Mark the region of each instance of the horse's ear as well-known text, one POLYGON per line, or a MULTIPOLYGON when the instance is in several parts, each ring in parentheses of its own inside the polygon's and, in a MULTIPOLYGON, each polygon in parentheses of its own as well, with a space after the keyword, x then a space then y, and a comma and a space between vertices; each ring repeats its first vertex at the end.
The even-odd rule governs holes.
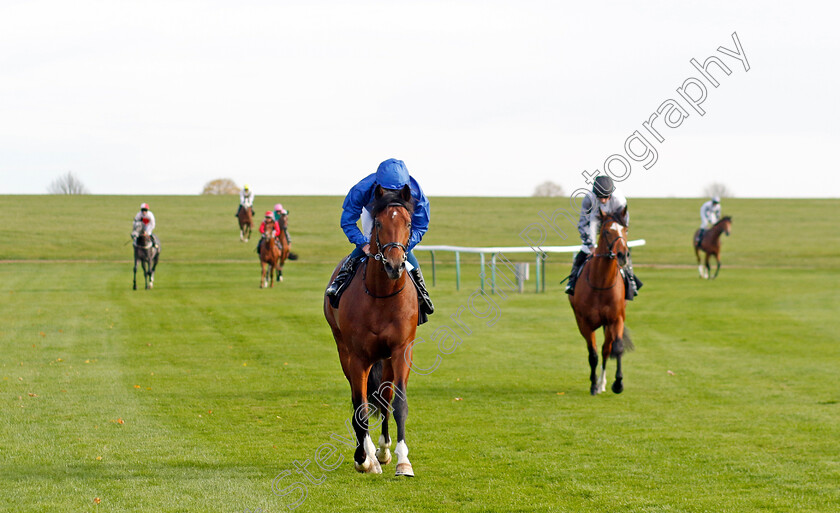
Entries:
POLYGON ((599 217, 602 222, 604 221, 608 218, 608 214, 604 210, 599 208, 599 217))
POLYGON ((401 193, 401 198, 402 198, 404 202, 409 203, 411 202, 411 190, 410 186, 407 184, 402 188, 401 193))
POLYGON ((374 194, 375 199, 379 199, 380 198, 383 196, 384 192, 381 186, 379 185, 377 185, 375 189, 374 194))

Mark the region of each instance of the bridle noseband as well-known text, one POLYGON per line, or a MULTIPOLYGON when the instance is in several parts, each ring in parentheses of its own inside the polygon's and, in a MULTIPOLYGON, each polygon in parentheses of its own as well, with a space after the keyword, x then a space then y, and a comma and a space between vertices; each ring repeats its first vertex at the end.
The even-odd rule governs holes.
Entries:
POLYGON ((593 254, 593 257, 597 257, 613 259, 617 257, 616 253, 613 251, 613 247, 618 240, 625 239, 621 236, 617 236, 608 246, 609 253, 593 254))

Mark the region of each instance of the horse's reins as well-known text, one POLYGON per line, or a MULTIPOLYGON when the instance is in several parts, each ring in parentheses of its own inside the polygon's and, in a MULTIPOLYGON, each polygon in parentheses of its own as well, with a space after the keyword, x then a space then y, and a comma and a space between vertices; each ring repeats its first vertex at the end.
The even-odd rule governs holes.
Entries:
MULTIPOLYGON (((407 258, 407 246, 397 242, 390 242, 382 245, 379 239, 379 234, 380 230, 379 226, 375 226, 376 231, 375 235, 377 247, 377 254, 371 255, 375 260, 384 262, 385 259, 384 252, 390 248, 395 247, 401 249, 403 252, 402 262, 405 262, 407 258)), ((406 286, 408 280, 404 281, 403 286, 398 290, 390 294, 382 296, 376 295, 369 291, 366 285, 366 278, 367 262, 365 262, 365 267, 363 273, 363 281, 365 293, 375 298, 387 298, 392 297, 400 293, 406 286)), ((406 208, 403 204, 396 202, 392 202, 387 205, 387 207, 395 206, 399 207, 406 208)))

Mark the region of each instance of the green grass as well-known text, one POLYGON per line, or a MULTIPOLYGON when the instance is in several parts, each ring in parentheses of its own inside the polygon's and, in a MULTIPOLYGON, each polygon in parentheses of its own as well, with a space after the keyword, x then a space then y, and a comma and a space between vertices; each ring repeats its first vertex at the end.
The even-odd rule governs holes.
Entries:
MULTIPOLYGON (((290 212, 293 244, 301 259, 286 266, 286 281, 271 290, 258 290, 259 264, 251 243, 239 244, 234 216, 235 197, 108 197, 0 196, 0 511, 40 512, 87 511, 198 512, 287 511, 286 500, 271 493, 273 478, 304 460, 319 478, 313 459, 319 446, 332 441, 345 461, 318 484, 307 483, 308 496, 296 511, 574 511, 667 512, 836 511, 840 504, 840 340, 837 317, 840 306, 840 235, 833 226, 840 213, 840 200, 726 200, 726 213, 734 216, 733 235, 724 241, 721 277, 713 282, 698 279, 690 239, 697 223, 700 200, 631 199, 631 238, 645 238, 649 245, 634 250, 634 261, 645 286, 626 314, 637 350, 625 357, 625 394, 590 397, 585 348, 558 280, 568 271, 571 255, 551 255, 546 292, 494 296, 501 315, 493 327, 466 312, 461 318, 471 331, 431 375, 412 374, 409 389, 408 443, 417 478, 396 479, 391 464, 382 476, 360 475, 352 469, 352 451, 330 437, 347 435, 344 423, 351 413, 349 393, 320 304, 331 267, 350 249, 337 224, 341 198, 281 198, 290 212), (142 200, 151 203, 164 246, 154 291, 131 291, 130 220, 142 200)), ((522 198, 432 198, 432 226, 424 244, 523 245, 518 233, 565 201, 522 198)), ((444 323, 458 330, 449 318, 479 285, 477 257, 464 256, 461 291, 455 291, 453 256, 441 254, 433 295, 438 311, 417 333, 428 341, 415 347, 416 364, 428 368, 438 355, 430 334, 444 323)), ((554 236, 546 244, 574 244, 572 227, 569 243, 554 236)), ((264 209, 280 198, 263 198, 258 207, 264 209)), ((282 481, 280 487, 305 478, 297 474, 282 481)), ((418 254, 428 277, 428 254, 418 254)))

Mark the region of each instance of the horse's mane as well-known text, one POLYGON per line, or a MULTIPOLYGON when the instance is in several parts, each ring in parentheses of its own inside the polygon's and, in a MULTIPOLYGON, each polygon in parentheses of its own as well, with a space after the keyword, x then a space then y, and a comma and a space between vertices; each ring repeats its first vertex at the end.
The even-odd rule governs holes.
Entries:
POLYGON ((375 200, 371 214, 374 218, 389 206, 394 205, 402 206, 408 210, 409 214, 413 214, 414 204, 414 198, 410 197, 409 201, 405 201, 402 197, 400 189, 395 191, 382 188, 383 194, 379 198, 375 200))
POLYGON ((731 223, 732 217, 730 216, 724 216, 719 222, 730 221, 731 223))

